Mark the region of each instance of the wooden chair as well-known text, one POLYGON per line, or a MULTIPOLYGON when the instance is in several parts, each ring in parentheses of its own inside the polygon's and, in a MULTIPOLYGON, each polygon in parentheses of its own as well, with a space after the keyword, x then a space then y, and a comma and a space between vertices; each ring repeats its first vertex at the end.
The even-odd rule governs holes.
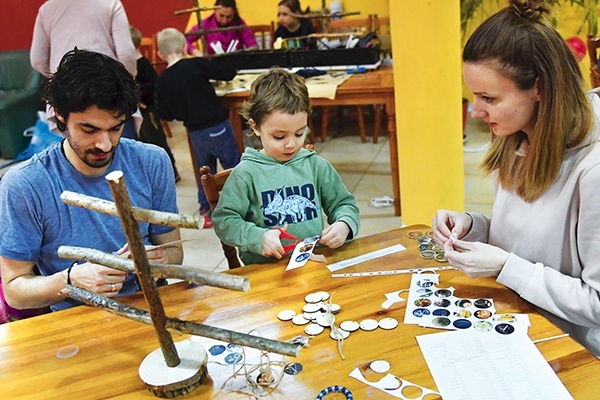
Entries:
MULTIPOLYGON (((206 197, 213 212, 216 207, 219 199, 219 194, 233 169, 227 169, 219 172, 214 175, 210 173, 210 168, 207 166, 203 166, 199 169, 201 176, 201 183, 204 189, 206 197)), ((241 267, 241 263, 238 257, 236 248, 221 242, 224 254, 227 261, 229 269, 232 269, 241 267)))
POLYGON ((587 43, 588 53, 590 61, 590 80, 592 88, 600 87, 600 72, 598 66, 598 58, 597 51, 600 46, 600 37, 593 37, 593 35, 588 33, 587 38, 587 43))
MULTIPOLYGON (((214 211, 219 201, 220 192, 233 169, 228 169, 218 172, 214 175, 210 173, 210 167, 206 166, 202 166, 199 170, 201 176, 200 180, 205 192, 206 197, 210 205, 212 211, 214 211)), ((222 242, 221 243, 225 256, 228 263, 229 269, 239 268, 241 264, 237 254, 237 249, 222 242)), ((311 144, 307 144, 304 148, 314 151, 315 147, 311 144)))
MULTIPOLYGON (((367 18, 355 19, 346 19, 332 20, 327 23, 327 29, 329 33, 356 33, 361 35, 372 31, 373 27, 373 20, 371 15, 367 18)), ((365 128, 364 117, 361 105, 356 106, 360 136, 363 143, 367 142, 365 128)), ((325 142, 327 134, 329 117, 329 107, 323 107, 323 111, 321 131, 321 142, 325 142)), ((342 108, 338 108, 338 127, 343 119, 342 113, 342 108)), ((376 144, 375 136, 374 134, 374 141, 376 144)), ((377 136, 379 133, 377 130, 377 136)))
POLYGON ((274 23, 272 20, 271 23, 262 25, 249 25, 248 27, 254 34, 260 49, 267 50, 272 49, 274 40, 274 23))

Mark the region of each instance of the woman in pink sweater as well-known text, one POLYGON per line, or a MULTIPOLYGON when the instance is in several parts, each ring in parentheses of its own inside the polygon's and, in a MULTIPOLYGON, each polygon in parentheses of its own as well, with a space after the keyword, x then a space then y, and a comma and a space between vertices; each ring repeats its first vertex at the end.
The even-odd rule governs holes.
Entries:
MULTIPOLYGON (((247 50, 253 50, 259 48, 253 32, 247 26, 245 22, 239 15, 235 0, 216 0, 215 6, 220 6, 215 12, 201 22, 203 30, 211 30, 236 26, 244 26, 244 29, 210 33, 204 35, 206 46, 205 54, 212 55, 216 53, 214 46, 220 46, 224 53, 233 41, 237 39, 237 42, 230 51, 247 50)), ((203 56, 202 52, 194 45, 201 38, 197 36, 186 36, 187 46, 187 51, 189 55, 203 56)), ((187 33, 197 32, 199 29, 198 25, 194 25, 187 33)))

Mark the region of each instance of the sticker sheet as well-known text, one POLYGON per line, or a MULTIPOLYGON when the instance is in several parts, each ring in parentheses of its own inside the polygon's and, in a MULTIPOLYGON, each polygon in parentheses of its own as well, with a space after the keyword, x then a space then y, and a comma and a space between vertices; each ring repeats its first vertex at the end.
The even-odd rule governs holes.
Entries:
POLYGON ((454 287, 442 288, 438 287, 439 281, 439 274, 413 274, 408 298, 404 324, 418 324, 423 327, 453 330, 466 330, 471 329, 481 332, 495 332, 505 335, 518 331, 526 333, 529 326, 529 319, 527 315, 517 314, 504 314, 496 315, 493 300, 489 298, 463 298, 455 296, 454 287))

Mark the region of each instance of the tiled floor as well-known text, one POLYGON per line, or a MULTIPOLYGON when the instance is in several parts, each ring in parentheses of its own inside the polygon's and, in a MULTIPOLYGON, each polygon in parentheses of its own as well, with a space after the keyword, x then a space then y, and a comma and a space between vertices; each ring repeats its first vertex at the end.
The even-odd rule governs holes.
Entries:
MULTIPOLYGON (((370 199, 392 195, 392 185, 389 173, 389 148, 384 129, 377 144, 372 144, 370 136, 367 143, 362 143, 356 131, 356 124, 346 122, 342 130, 343 134, 335 134, 324 143, 316 143, 317 153, 332 163, 341 176, 348 189, 354 194, 361 213, 361 225, 360 236, 367 235, 403 226, 401 218, 394 216, 393 206, 376 208, 370 206, 370 199)), ((485 152, 480 150, 490 140, 486 125, 469 120, 467 127, 468 140, 465 145, 465 209, 489 214, 492 202, 490 178, 482 176, 477 167, 485 152)), ((181 213, 192 214, 198 210, 195 179, 193 174, 185 130, 180 123, 170 123, 173 137, 168 140, 174 154, 182 179, 177 185, 178 203, 181 213)), ((195 230, 184 229, 181 237, 195 239, 184 243, 184 264, 219 271, 227 269, 227 265, 219 242, 213 229, 195 230)))

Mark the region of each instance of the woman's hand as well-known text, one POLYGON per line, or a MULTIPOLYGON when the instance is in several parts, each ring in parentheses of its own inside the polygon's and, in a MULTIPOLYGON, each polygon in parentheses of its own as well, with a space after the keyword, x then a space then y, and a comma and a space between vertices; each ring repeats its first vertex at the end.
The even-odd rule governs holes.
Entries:
POLYGON ((466 235, 472 227, 473 219, 469 214, 456 212, 447 210, 438 210, 435 216, 432 220, 432 225, 434 233, 434 242, 442 247, 450 238, 460 239, 466 235))
POLYGON ((76 265, 72 267, 70 274, 71 283, 76 286, 95 292, 109 298, 116 297, 119 292, 123 287, 123 283, 127 276, 126 272, 88 262, 83 264, 76 265))
POLYGON ((497 277, 507 260, 509 255, 507 251, 495 246, 479 242, 471 242, 450 238, 443 245, 446 258, 447 258, 451 265, 473 278, 490 276, 497 277))

